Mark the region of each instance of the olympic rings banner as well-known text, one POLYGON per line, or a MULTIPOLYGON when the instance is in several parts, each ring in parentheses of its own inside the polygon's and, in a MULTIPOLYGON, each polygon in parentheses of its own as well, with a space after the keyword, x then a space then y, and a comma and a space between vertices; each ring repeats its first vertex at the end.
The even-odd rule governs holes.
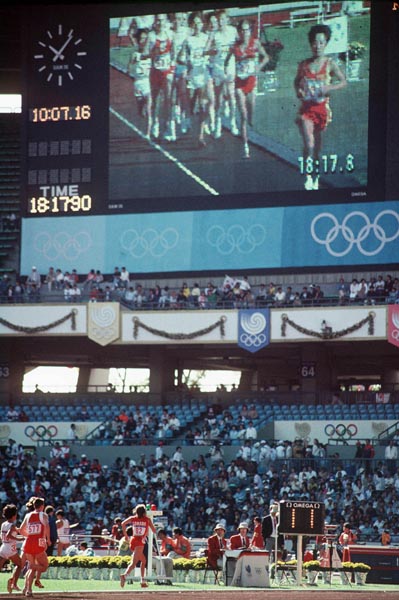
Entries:
POLYGON ((33 442, 44 441, 42 440, 49 441, 57 436, 58 430, 57 426, 52 424, 48 425, 38 424, 40 425, 30 425, 26 426, 24 432, 27 437, 33 442))
POLYGON ((242 348, 250 352, 254 353, 270 344, 270 309, 253 310, 247 309, 249 310, 240 310, 238 316, 238 345, 242 348))
POLYGON ((162 273, 167 272, 221 270, 225 272, 256 268, 315 267, 396 263, 399 234, 399 202, 388 202, 306 206, 280 206, 263 208, 205 211, 192 211, 94 216, 22 219, 21 273, 28 276, 34 263, 42 274, 47 273, 49 264, 56 262, 63 270, 71 270, 78 265, 80 273, 87 273, 93 266, 93 256, 97 268, 106 273, 112 273, 116 265, 123 265, 137 273, 162 273))
POLYGON ((358 426, 354 423, 350 423, 346 425, 342 423, 335 424, 329 423, 324 427, 324 432, 328 438, 334 438, 350 440, 353 437, 358 433, 358 426))
POLYGON ((395 346, 399 347, 399 305, 390 305, 388 308, 388 322, 387 341, 395 346))

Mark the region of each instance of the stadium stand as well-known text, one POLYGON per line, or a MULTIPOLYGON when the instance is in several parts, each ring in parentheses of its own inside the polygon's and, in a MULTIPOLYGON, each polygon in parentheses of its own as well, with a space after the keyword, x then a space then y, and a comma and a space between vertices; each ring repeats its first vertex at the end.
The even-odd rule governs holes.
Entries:
MULTIPOLYGON (((42 327, 41 320, 24 321, 25 298, 7 295, 8 286, 27 282, 19 269, 21 204, 20 171, 20 117, 7 115, 0 118, 0 274, 8 285, 2 287, 0 319, 7 322, 5 309, 12 309, 14 331, 2 334, 0 356, 0 461, 2 465, 0 493, 1 503, 17 502, 22 518, 30 495, 44 495, 47 503, 65 507, 71 522, 79 522, 81 535, 90 535, 97 526, 111 528, 115 516, 128 516, 134 503, 154 504, 164 512, 168 531, 179 525, 190 537, 207 537, 218 521, 225 520, 228 533, 235 531, 238 523, 267 513, 269 504, 277 500, 307 500, 325 503, 327 522, 340 525, 350 520, 362 543, 379 543, 384 529, 390 530, 392 541, 399 544, 399 463, 385 454, 391 439, 396 448, 399 440, 399 401, 397 350, 384 336, 332 340, 278 342, 251 356, 232 343, 184 342, 174 339, 155 344, 118 343, 101 346, 81 334, 36 335, 23 329, 29 325, 42 327), (25 372, 41 364, 80 366, 78 390, 70 393, 22 393, 22 383, 25 372), (110 394, 107 383, 90 386, 90 377, 95 371, 116 366, 148 366, 151 373, 148 394, 128 390, 110 394), (180 387, 185 368, 241 370, 239 390, 207 393, 180 387), (323 433, 323 442, 309 438, 313 426, 323 433), (256 432, 255 437, 245 437, 250 420, 256 432), (316 373, 308 378, 299 373, 310 366, 316 373), (241 417, 248 406, 254 406, 254 416, 241 417), (370 439, 357 433, 362 427, 373 434, 370 439), (177 447, 181 447, 183 459, 174 459, 177 447), (234 428, 241 433, 235 438, 230 434, 234 428), (290 433, 277 436, 276 431, 290 433)), ((375 264, 369 266, 353 265, 341 271, 336 267, 314 270, 257 270, 249 275, 253 292, 244 298, 233 298, 223 290, 202 305, 218 313, 248 308, 304 308, 317 328, 325 309, 333 308, 345 315, 345 326, 357 309, 387 310, 399 302, 398 264, 375 264), (323 299, 308 297, 304 303, 277 302, 274 295, 263 301, 257 300, 261 287, 274 281, 273 287, 300 293, 304 287, 322 287, 323 299), (372 281, 380 276, 393 282, 385 294, 349 298, 349 285, 353 279, 372 281), (343 278, 348 290, 343 302, 339 293, 339 277, 343 278)), ((148 299, 151 288, 168 286, 171 296, 177 298, 187 273, 131 275, 132 288, 143 285, 145 301, 126 302, 126 290, 115 284, 113 272, 104 274, 111 296, 93 298, 84 284, 86 273, 79 273, 80 303, 117 301, 123 313, 159 310, 160 323, 172 307, 181 330, 195 329, 198 305, 192 300, 177 300, 162 308, 148 299)), ((32 310, 65 308, 64 286, 49 290, 45 272, 41 274, 42 286, 32 310)), ((293 29, 305 20, 320 21, 322 3, 316 2, 291 11, 287 24, 293 29)), ((212 279, 217 290, 222 290, 226 275, 222 271, 188 275, 203 291, 212 279)))

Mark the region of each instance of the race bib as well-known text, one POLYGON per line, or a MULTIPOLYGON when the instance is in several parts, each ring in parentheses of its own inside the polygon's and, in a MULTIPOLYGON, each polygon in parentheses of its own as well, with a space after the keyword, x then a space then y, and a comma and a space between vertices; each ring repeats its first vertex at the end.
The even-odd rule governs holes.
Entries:
POLYGON ((256 71, 255 60, 253 59, 246 59, 248 60, 243 60, 239 62, 236 66, 236 73, 238 77, 244 79, 250 76, 255 75, 256 71))
POLYGON ((41 533, 41 524, 39 523, 29 523, 27 528, 28 534, 29 535, 37 535, 41 533))
POLYGON ((155 58, 154 63, 154 67, 159 70, 166 70, 170 68, 171 63, 171 59, 170 54, 163 54, 165 55, 160 55, 155 58))
POLYGON ((137 524, 139 525, 134 525, 134 535, 137 536, 144 536, 146 532, 146 526, 137 524))
POLYGON ((304 100, 319 103, 324 101, 325 97, 322 92, 323 82, 317 80, 305 78, 304 80, 304 84, 303 88, 304 92, 304 100))

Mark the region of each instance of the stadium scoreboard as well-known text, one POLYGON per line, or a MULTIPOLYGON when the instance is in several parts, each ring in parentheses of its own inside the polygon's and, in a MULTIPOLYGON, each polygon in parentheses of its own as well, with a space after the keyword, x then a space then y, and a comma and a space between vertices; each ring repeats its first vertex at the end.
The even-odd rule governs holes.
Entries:
POLYGON ((279 533, 283 533, 289 535, 323 535, 325 527, 325 507, 324 503, 307 501, 288 501, 280 503, 279 516, 279 533))
MULTIPOLYGON (((335 119, 327 131, 327 143, 319 158, 304 157, 300 135, 295 119, 295 94, 293 83, 298 63, 298 51, 305 59, 309 54, 308 32, 311 24, 295 23, 295 27, 283 26, 295 12, 296 2, 271 2, 266 4, 223 2, 231 28, 238 31, 242 19, 248 19, 258 39, 272 55, 274 43, 271 36, 279 35, 281 52, 276 73, 280 78, 278 89, 271 92, 266 88, 267 71, 258 73, 255 116, 252 126, 255 145, 267 160, 269 148, 279 164, 283 160, 287 172, 278 179, 260 154, 246 162, 229 150, 241 139, 236 137, 230 144, 226 128, 220 141, 210 138, 206 150, 197 149, 195 136, 180 136, 173 144, 146 135, 130 65, 144 23, 151 36, 156 30, 157 14, 166 12, 172 36, 180 14, 186 15, 187 32, 193 11, 201 11, 204 32, 208 34, 212 15, 217 15, 221 4, 157 3, 31 5, 24 8, 23 57, 24 72, 23 109, 23 180, 25 217, 90 215, 197 210, 310 204, 325 203, 326 189, 333 202, 371 201, 376 194, 383 199, 381 173, 385 173, 384 118, 386 82, 375 64, 386 49, 379 33, 384 23, 384 11, 374 2, 364 14, 361 28, 357 31, 356 16, 338 13, 322 15, 333 31, 331 54, 345 71, 345 49, 354 35, 360 36, 367 58, 361 79, 331 97, 335 119), (308 190, 304 184, 306 176, 326 178, 323 188, 308 190), (346 135, 346 121, 351 123, 351 136, 346 135), (373 152, 369 152, 369 141, 373 138, 373 152), (272 118, 271 105, 276 113, 280 118, 272 118), (352 116, 348 111, 359 104, 352 116)), ((315 13, 320 19, 320 2, 314 2, 315 13)))
POLYGON ((397 14, 387 2, 308 2, 306 19, 295 0, 199 2, 155 2, 26 4, 21 11, 22 88, 21 183, 21 273, 28 274, 33 263, 43 270, 51 263, 66 269, 91 270, 94 255, 97 268, 110 273, 116 264, 133 264, 137 273, 188 273, 320 268, 395 262, 394 241, 397 235, 398 79, 397 14), (326 41, 326 65, 335 65, 330 71, 334 89, 313 83, 301 70, 314 53, 310 43, 313 27, 322 27, 326 41), (317 153, 310 157, 304 149, 300 115, 308 96, 322 101, 318 116, 327 119, 317 153), (245 118, 239 90, 253 91, 254 108, 248 133, 249 158, 244 159, 245 118), (241 61, 237 42, 250 28, 256 55, 241 61), (357 74, 349 55, 350 47, 361 53, 361 66, 357 74), (195 49, 194 22, 201 35, 200 65, 195 49), (229 95, 219 83, 222 75, 233 79, 229 95), (223 50, 231 53, 227 71, 220 67, 223 50), (217 118, 212 129, 212 97, 217 118), (270 59, 265 64, 262 49, 270 59))

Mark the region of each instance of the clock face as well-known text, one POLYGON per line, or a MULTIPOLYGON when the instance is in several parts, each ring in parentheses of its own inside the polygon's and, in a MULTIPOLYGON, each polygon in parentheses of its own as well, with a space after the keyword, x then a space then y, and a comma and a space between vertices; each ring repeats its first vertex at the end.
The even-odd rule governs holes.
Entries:
POLYGON ((84 66, 84 60, 87 54, 82 45, 83 40, 75 33, 73 29, 60 24, 53 30, 47 29, 42 38, 37 41, 38 50, 35 51, 34 57, 36 69, 43 77, 45 82, 53 84, 60 87, 73 80, 80 73, 84 66))

